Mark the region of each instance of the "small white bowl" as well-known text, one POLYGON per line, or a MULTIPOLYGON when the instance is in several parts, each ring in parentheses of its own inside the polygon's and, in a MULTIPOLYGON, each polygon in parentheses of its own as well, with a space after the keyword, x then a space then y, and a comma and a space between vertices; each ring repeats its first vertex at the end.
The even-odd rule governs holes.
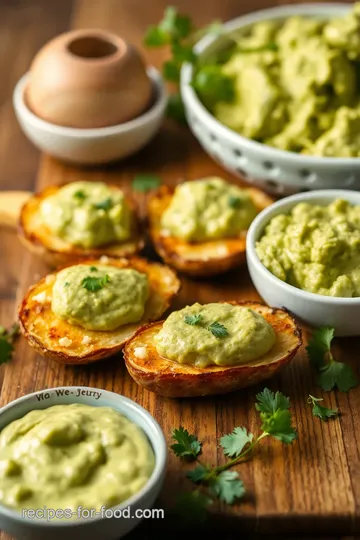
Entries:
POLYGON ((151 66, 147 71, 153 85, 155 100, 153 105, 142 115, 128 122, 108 127, 89 129, 80 129, 56 125, 43 120, 34 114, 28 107, 24 98, 24 93, 29 77, 28 72, 19 80, 15 88, 13 96, 13 102, 17 118, 24 132, 37 148, 57 158, 74 163, 85 164, 97 164, 109 162, 124 158, 138 151, 150 141, 158 131, 164 116, 167 103, 167 96, 163 80, 159 72, 151 66))
MULTIPOLYGON (((99 407, 104 406, 111 407, 125 415, 142 429, 148 437, 155 454, 155 468, 150 478, 144 487, 132 497, 113 508, 118 510, 130 507, 130 515, 134 516, 136 510, 151 509, 160 491, 164 478, 166 466, 167 452, 166 442, 162 430, 152 416, 143 408, 130 399, 115 393, 95 388, 69 386, 43 390, 17 399, 0 409, 0 430, 13 421, 33 410, 44 409, 54 405, 78 403, 99 407)), ((52 520, 23 518, 21 514, 0 504, 0 528, 20 539, 33 540, 78 540, 83 537, 89 540, 114 540, 122 537, 140 523, 141 517, 106 517, 99 516, 95 518, 58 521, 52 520)))
POLYGON ((315 327, 330 326, 335 328, 336 336, 347 336, 360 335, 360 297, 352 298, 345 298, 325 296, 305 291, 288 284, 279 279, 264 266, 257 255, 255 247, 256 243, 260 238, 266 226, 272 218, 281 213, 287 214, 297 203, 306 202, 313 204, 327 205, 335 199, 340 198, 347 200, 353 204, 360 205, 360 192, 341 190, 319 190, 287 197, 277 202, 261 212, 252 223, 247 234, 247 244, 246 248, 247 262, 251 278, 260 296, 272 307, 284 307, 296 316, 315 327))
MULTIPOLYGON (((186 63, 181 70, 181 94, 184 102, 188 123, 195 136, 209 155, 233 174, 277 195, 288 195, 303 190, 332 189, 360 189, 360 158, 316 157, 281 150, 245 137, 222 124, 210 113, 202 103, 191 85, 194 69, 192 65, 186 63)), ((300 4, 281 6, 253 12, 230 21, 223 25, 225 35, 230 32, 240 35, 248 30, 254 24, 265 21, 275 20, 280 22, 291 16, 301 16, 325 19, 346 15, 351 8, 351 4, 327 3, 315 3, 313 4, 300 4)), ((223 36, 207 35, 195 45, 195 51, 203 58, 221 48, 223 36)))

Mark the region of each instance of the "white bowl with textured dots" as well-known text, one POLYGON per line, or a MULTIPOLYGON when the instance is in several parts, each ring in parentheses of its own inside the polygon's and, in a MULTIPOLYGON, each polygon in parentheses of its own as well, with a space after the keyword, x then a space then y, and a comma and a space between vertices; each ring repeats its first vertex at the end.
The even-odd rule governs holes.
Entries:
MULTIPOLYGON (((182 67, 181 80, 181 92, 189 125, 194 134, 209 155, 230 172, 260 187, 277 195, 284 195, 316 189, 360 189, 360 158, 328 158, 309 156, 280 150, 252 140, 239 134, 220 123, 203 105, 191 85, 193 67, 187 64, 182 67)), ((336 16, 340 16, 352 9, 350 4, 325 3, 282 6, 255 12, 230 21, 224 25, 224 32, 245 31, 255 23, 270 20, 283 20, 290 16, 299 15, 327 19, 336 16)), ((214 36, 206 36, 197 43, 195 49, 198 54, 205 57, 218 49, 223 38, 214 36)))

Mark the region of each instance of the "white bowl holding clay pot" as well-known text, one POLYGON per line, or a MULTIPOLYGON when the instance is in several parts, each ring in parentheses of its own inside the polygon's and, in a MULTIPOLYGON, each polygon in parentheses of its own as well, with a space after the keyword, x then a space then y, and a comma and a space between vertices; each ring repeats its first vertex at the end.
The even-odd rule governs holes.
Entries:
POLYGON ((350 298, 345 298, 326 296, 305 291, 282 281, 273 274, 263 265, 256 252, 256 243, 260 238, 271 219, 277 215, 290 212, 293 207, 299 203, 304 202, 312 204, 328 205, 334 200, 338 198, 344 199, 355 205, 360 205, 360 192, 344 190, 319 190, 295 195, 284 198, 259 213, 251 224, 247 234, 246 250, 247 262, 251 278, 259 294, 270 306, 285 308, 297 317, 315 327, 330 326, 335 328, 336 336, 349 336, 360 335, 360 297, 350 298))
POLYGON ((142 510, 151 509, 160 491, 165 475, 167 451, 166 442, 162 431, 155 419, 143 408, 130 399, 115 393, 95 388, 69 386, 43 390, 17 399, 0 409, 0 430, 13 421, 23 416, 32 410, 45 409, 54 405, 78 403, 99 407, 104 406, 110 407, 122 413, 135 423, 144 431, 148 438, 155 454, 155 468, 149 480, 141 490, 129 499, 111 509, 118 511, 130 507, 130 517, 106 517, 98 516, 90 518, 55 520, 24 518, 21 513, 6 507, 0 504, 0 529, 13 535, 18 539, 31 540, 78 540, 83 537, 89 540, 115 540, 124 536, 142 520, 139 514, 142 510))
POLYGON ((142 114, 134 119, 120 124, 97 128, 77 128, 58 125, 44 120, 32 112, 26 102, 25 91, 29 78, 29 74, 25 74, 18 82, 14 91, 13 102, 17 118, 24 133, 38 149, 62 160, 80 164, 99 164, 118 160, 133 154, 148 144, 158 131, 164 116, 167 103, 167 96, 163 80, 159 72, 151 66, 146 70, 152 85, 153 101, 149 108, 142 114))

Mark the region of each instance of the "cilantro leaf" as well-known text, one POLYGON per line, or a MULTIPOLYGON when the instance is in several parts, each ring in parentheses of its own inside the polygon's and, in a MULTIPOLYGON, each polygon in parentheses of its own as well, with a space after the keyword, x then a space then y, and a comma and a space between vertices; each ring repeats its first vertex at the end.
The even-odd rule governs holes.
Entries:
POLYGON ((171 448, 177 457, 183 457, 193 459, 201 452, 201 443, 195 436, 190 434, 186 429, 181 426, 179 429, 174 429, 172 433, 172 438, 177 442, 171 446, 171 448))
POLYGON ((329 391, 337 387, 341 392, 345 392, 357 386, 358 381, 352 369, 349 365, 332 360, 330 362, 320 368, 318 376, 318 382, 321 388, 325 391, 329 391))
POLYGON ((230 196, 228 200, 228 203, 230 207, 235 209, 240 207, 241 205, 241 199, 238 197, 234 196, 230 196))
POLYGON ((152 25, 147 30, 144 39, 144 44, 149 47, 157 47, 165 45, 169 43, 171 39, 170 34, 158 26, 152 25))
POLYGON ((278 409, 289 409, 290 405, 290 401, 288 397, 284 396, 281 392, 277 391, 275 395, 269 388, 264 388, 264 390, 256 395, 257 402, 255 405, 256 410, 260 411, 265 413, 272 414, 278 409))
POLYGON ((158 187, 161 183, 161 178, 157 176, 153 175, 149 175, 143 174, 145 175, 136 175, 132 182, 132 186, 133 190, 141 192, 146 192, 150 190, 158 187))
POLYGON ((317 398, 309 394, 308 403, 313 405, 312 412, 313 416, 315 416, 321 419, 322 420, 326 421, 330 418, 338 416, 339 413, 337 408, 335 409, 331 409, 318 404, 322 401, 324 400, 321 398, 317 398))
POLYGON ((3 326, 0 327, 0 364, 6 363, 11 360, 14 348, 13 344, 15 340, 19 334, 19 326, 16 322, 8 330, 3 326))
POLYGON ((201 321, 203 318, 204 317, 200 314, 196 314, 192 315, 185 315, 184 318, 184 322, 189 325, 198 325, 201 321))
POLYGON ((207 516, 207 508, 213 501, 206 495, 198 491, 189 492, 183 493, 178 497, 176 504, 176 512, 183 518, 185 522, 202 522, 206 520, 207 516))
POLYGON ((178 123, 186 125, 187 122, 186 117, 184 105, 181 96, 179 92, 170 95, 168 100, 167 109, 167 116, 178 123))
POLYGON ((225 326, 217 322, 213 322, 208 326, 208 330, 216 337, 218 338, 222 338, 228 336, 228 332, 225 326))
POLYGON ((242 427, 235 427, 232 433, 225 435, 220 439, 220 443, 224 450, 224 454, 230 457, 239 456, 247 444, 252 442, 253 438, 253 434, 251 432, 247 432, 246 428, 242 427))
POLYGON ((179 82, 180 78, 180 66, 173 60, 169 60, 165 62, 164 62, 162 71, 165 80, 173 82, 179 82))
POLYGON ((111 197, 109 197, 98 203, 95 203, 94 206, 96 209, 109 210, 112 206, 112 201, 111 197))
POLYGON ((235 500, 241 498, 245 493, 245 488, 243 483, 236 471, 224 471, 211 480, 209 485, 212 492, 222 501, 228 504, 233 504, 235 500))
POLYGON ((107 273, 104 277, 95 277, 89 276, 85 277, 82 281, 82 287, 92 292, 96 292, 104 287, 107 282, 111 281, 107 273))
POLYGON ((276 394, 266 387, 263 391, 256 395, 257 402, 255 405, 256 410, 260 411, 260 417, 262 421, 262 425, 261 427, 264 432, 271 435, 282 442, 288 444, 298 437, 295 429, 291 426, 292 420, 290 411, 288 410, 290 406, 290 400, 280 392, 276 392, 276 394))
POLYGON ((175 61, 180 65, 184 62, 194 63, 197 59, 196 53, 194 51, 192 45, 183 45, 177 40, 172 43, 171 48, 175 61))
POLYGON ((331 345, 334 335, 334 328, 328 327, 323 327, 316 330, 313 334, 306 348, 310 361, 314 366, 314 367, 318 369, 324 364, 324 360, 326 353, 330 352, 331 345))
POLYGON ((192 30, 192 25, 190 17, 180 14, 175 7, 169 5, 166 9, 162 20, 159 25, 159 28, 165 33, 166 33, 174 39, 180 39, 185 38, 189 36, 192 30))
POLYGON ((198 466, 191 470, 187 472, 186 476, 192 481, 192 482, 197 483, 205 479, 209 473, 209 469, 201 465, 198 465, 198 466))
POLYGON ((84 191, 80 190, 77 191, 72 195, 76 198, 80 200, 84 200, 86 197, 86 195, 84 191))
POLYGON ((201 100, 208 109, 212 110, 215 104, 220 101, 229 102, 233 101, 235 97, 235 85, 234 78, 223 73, 220 66, 214 65, 208 65, 199 69, 196 73, 191 84, 199 96, 201 100))
POLYGON ((97 271, 97 267, 93 266, 91 266, 89 270, 91 271, 89 272, 93 272, 97 271))

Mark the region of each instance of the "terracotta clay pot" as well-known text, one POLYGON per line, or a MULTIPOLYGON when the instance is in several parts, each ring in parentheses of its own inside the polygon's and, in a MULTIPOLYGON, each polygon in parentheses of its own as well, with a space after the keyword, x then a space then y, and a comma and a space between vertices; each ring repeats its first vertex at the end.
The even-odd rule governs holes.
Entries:
POLYGON ((35 57, 30 69, 30 78, 26 91, 26 101, 30 109, 42 119, 58 125, 80 128, 96 128, 114 125, 129 121, 143 113, 150 104, 152 91, 151 83, 147 75, 144 63, 135 48, 114 34, 100 30, 87 29, 69 32, 56 37, 43 47, 35 57))

